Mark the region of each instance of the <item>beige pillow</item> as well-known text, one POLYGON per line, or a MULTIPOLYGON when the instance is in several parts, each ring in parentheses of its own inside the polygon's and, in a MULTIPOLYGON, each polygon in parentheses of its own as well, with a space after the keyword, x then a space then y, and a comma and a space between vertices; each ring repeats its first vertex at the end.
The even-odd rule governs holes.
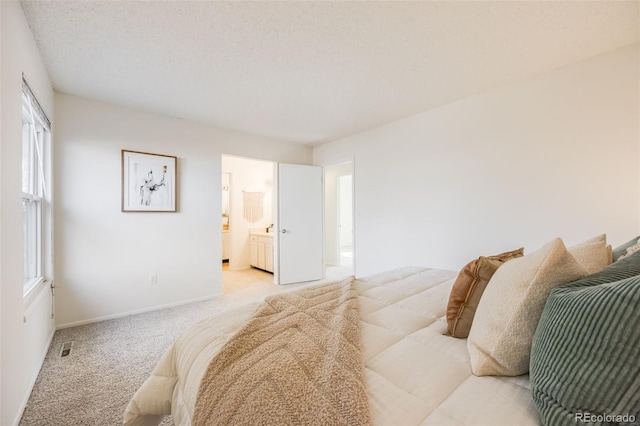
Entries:
POLYGON ((482 256, 466 264, 460 272, 451 290, 447 306, 447 327, 449 335, 459 338, 466 338, 471 328, 476 309, 487 284, 497 269, 505 262, 513 258, 522 257, 524 248, 491 256, 482 256))
POLYGON ((561 239, 556 238, 538 250, 523 257, 510 260, 500 267, 492 277, 480 301, 467 342, 473 373, 478 376, 489 375, 499 375, 514 376, 524 374, 528 372, 531 341, 548 295, 553 288, 588 275, 587 272, 567 250, 561 239))
MULTIPOLYGON (((607 253, 607 266, 613 263, 613 249, 611 245, 607 243, 606 238, 606 234, 601 234, 599 235, 594 237, 581 243, 580 245, 585 244, 593 243, 602 241, 606 244, 605 248, 607 253)), ((571 248, 569 248, 570 253, 571 252, 571 248)))
POLYGON ((598 272, 608 265, 610 264, 606 241, 604 234, 602 236, 596 237, 583 242, 574 246, 568 248, 568 250, 574 257, 587 271, 590 274, 598 272))
POLYGON ((605 242, 606 244, 606 234, 600 234, 584 241, 581 243, 579 244, 588 244, 596 242, 605 242))

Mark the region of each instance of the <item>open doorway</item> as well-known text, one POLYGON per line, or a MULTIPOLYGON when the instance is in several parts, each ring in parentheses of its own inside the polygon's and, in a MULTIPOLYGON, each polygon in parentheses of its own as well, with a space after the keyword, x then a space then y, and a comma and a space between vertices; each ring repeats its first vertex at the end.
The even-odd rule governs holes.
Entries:
MULTIPOLYGON (((324 274, 323 261, 323 207, 322 168, 317 166, 280 163, 223 155, 221 159, 223 190, 223 207, 222 238, 223 250, 222 285, 224 294, 249 290, 254 293, 272 288, 276 285, 295 284, 341 279, 350 274, 335 270, 341 267, 339 262, 324 274), (229 184, 225 195, 224 185, 227 181, 227 175, 229 184), (228 211, 225 218, 225 206, 228 211)), ((339 244, 344 247, 344 257, 349 258, 353 243, 343 238, 339 244)), ((339 203, 344 206, 351 204, 348 189, 343 188, 341 194, 346 194, 346 200, 339 203)), ((349 227, 346 219, 340 219, 341 227, 349 227)), ((346 266, 348 272, 352 271, 352 260, 346 266)), ((335 181, 333 187, 335 195, 337 190, 335 181)), ((338 200, 334 199, 334 211, 338 200)), ((337 209, 332 216, 336 216, 337 209)))
POLYGON ((353 266, 353 183, 352 185, 353 177, 351 173, 347 175, 339 175, 337 179, 337 206, 338 228, 338 238, 339 266, 353 266))
POLYGON ((327 274, 332 270, 348 275, 353 275, 355 270, 354 259, 354 194, 353 161, 341 163, 324 167, 325 239, 324 252, 327 274))
POLYGON ((222 283, 223 295, 261 287, 272 286, 274 281, 273 250, 274 197, 274 179, 275 162, 223 155, 221 159, 222 173, 222 283))

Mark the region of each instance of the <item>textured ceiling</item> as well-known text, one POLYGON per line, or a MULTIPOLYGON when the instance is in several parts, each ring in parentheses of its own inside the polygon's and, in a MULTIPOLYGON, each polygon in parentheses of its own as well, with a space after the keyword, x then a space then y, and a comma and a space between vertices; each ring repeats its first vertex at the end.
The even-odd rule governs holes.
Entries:
POLYGON ((488 2, 484 1, 364 2, 177 1, 159 2, 118 1, 21 1, 54 86, 58 91, 143 109, 272 138, 314 144, 341 137, 640 41, 640 1, 538 1, 488 2))

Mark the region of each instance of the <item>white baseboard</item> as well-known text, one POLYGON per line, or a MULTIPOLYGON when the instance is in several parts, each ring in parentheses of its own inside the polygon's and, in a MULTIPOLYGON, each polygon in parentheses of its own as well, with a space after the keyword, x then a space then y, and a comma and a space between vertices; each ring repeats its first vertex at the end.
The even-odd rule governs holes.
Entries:
POLYGON ((40 367, 36 372, 30 384, 29 389, 21 404, 16 417, 13 422, 13 426, 18 426, 24 413, 25 409, 34 387, 42 367, 56 331, 54 327, 49 337, 48 341, 40 360, 40 367))
POLYGON ((67 323, 56 325, 56 330, 94 323, 128 316, 143 313, 150 312, 173 307, 191 303, 199 302, 213 299, 214 298, 222 296, 222 293, 212 295, 166 304, 140 309, 116 314, 92 318, 84 320, 67 323))

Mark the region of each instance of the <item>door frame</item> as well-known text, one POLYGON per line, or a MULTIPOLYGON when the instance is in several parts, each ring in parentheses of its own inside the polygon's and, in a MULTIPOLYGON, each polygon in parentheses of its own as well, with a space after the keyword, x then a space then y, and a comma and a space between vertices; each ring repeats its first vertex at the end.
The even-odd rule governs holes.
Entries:
MULTIPOLYGON (((357 233, 357 229, 356 219, 357 215, 356 178, 356 162, 354 157, 349 157, 321 164, 323 171, 324 194, 326 199, 327 170, 341 165, 350 164, 352 180, 351 184, 352 188, 352 210, 351 214, 352 218, 352 243, 353 255, 351 268, 354 275, 356 270, 357 233)), ((339 265, 339 255, 340 251, 339 242, 339 231, 337 223, 335 229, 329 230, 327 226, 325 226, 325 246, 331 238, 327 238, 327 232, 335 232, 336 238, 336 250, 338 258, 338 267, 339 265)), ((336 209, 335 213, 337 218, 338 199, 336 199, 336 209)), ((336 198, 338 194, 336 189, 336 198)), ((325 271, 327 266, 325 262, 325 271)))

